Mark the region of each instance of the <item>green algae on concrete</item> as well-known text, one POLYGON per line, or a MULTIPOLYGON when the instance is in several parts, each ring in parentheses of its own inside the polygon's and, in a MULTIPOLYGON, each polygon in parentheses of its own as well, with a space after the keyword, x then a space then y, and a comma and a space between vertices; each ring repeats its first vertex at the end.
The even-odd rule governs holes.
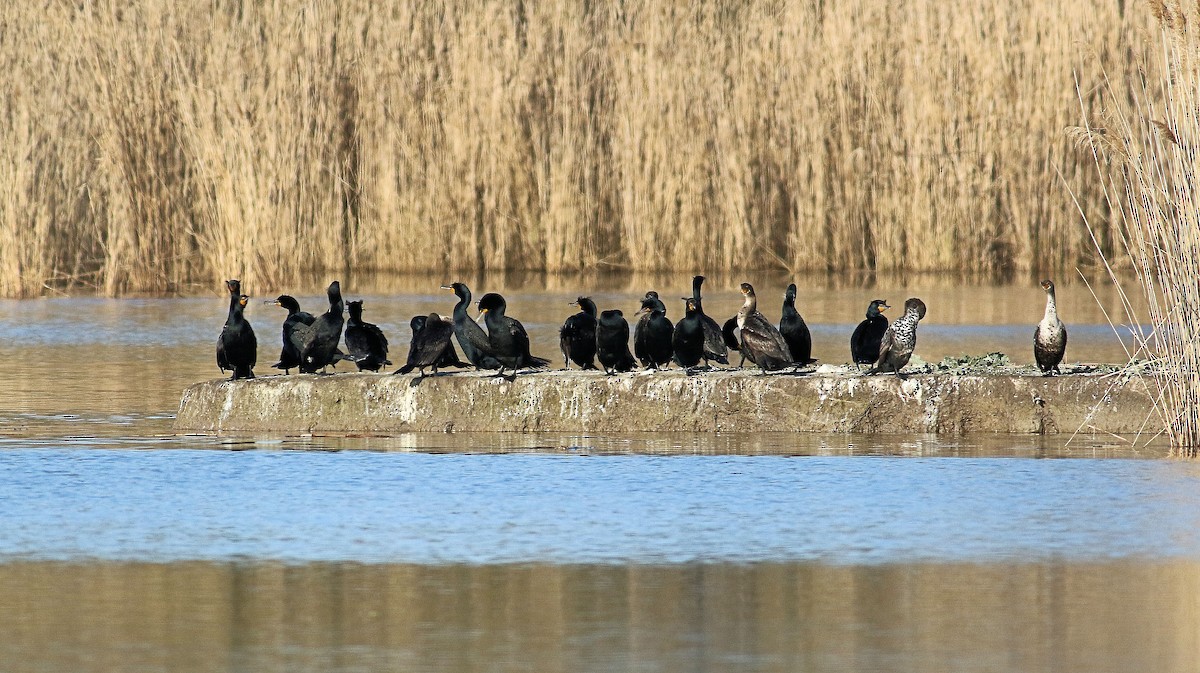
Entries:
POLYGON ((792 431, 801 432, 966 433, 971 432, 1136 434, 1156 427, 1149 381, 1110 368, 1064 376, 921 374, 902 380, 890 375, 865 377, 848 368, 824 366, 815 373, 761 375, 756 371, 715 371, 688 377, 678 370, 606 376, 598 372, 560 371, 523 374, 511 382, 487 373, 453 373, 423 378, 363 373, 275 376, 239 381, 215 380, 193 384, 184 391, 176 421, 176 431, 197 433, 338 434, 397 434, 409 432, 506 431, 591 432, 739 432, 792 431))

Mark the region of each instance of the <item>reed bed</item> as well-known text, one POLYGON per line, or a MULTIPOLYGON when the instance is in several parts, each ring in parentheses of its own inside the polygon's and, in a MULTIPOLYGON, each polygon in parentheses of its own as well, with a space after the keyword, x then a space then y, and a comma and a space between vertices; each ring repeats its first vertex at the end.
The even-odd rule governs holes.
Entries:
MULTIPOLYGON (((5 72, 0 118, 0 294, 16 297, 81 283, 111 293, 174 290, 193 282, 216 288, 224 277, 277 286, 315 272, 667 270, 719 272, 740 269, 1005 272, 1066 268, 1098 262, 1095 247, 1063 185, 1076 192, 1107 254, 1120 239, 1088 157, 1076 151, 1062 129, 1076 121, 1075 78, 1082 61, 1103 63, 1111 75, 1134 76, 1152 13, 1118 0, 912 2, 759 0, 588 2, 306 0, 173 2, 166 0, 51 0, 0 6, 0 66, 5 72)), ((1089 97, 1102 80, 1098 69, 1082 83, 1089 97)))
POLYGON ((1142 324, 1147 317, 1153 332, 1142 342, 1143 354, 1155 360, 1153 370, 1161 395, 1157 406, 1173 446, 1186 456, 1195 456, 1200 445, 1200 187, 1197 183, 1197 149, 1200 145, 1200 33, 1200 6, 1175 0, 1154 0, 1148 4, 1158 22, 1159 38, 1155 41, 1158 66, 1149 77, 1113 79, 1107 87, 1114 105, 1098 109, 1083 108, 1090 121, 1074 133, 1092 148, 1113 210, 1120 213, 1116 259, 1129 262, 1145 299, 1145 316, 1133 308, 1133 302, 1126 300, 1113 310, 1132 324, 1142 324))

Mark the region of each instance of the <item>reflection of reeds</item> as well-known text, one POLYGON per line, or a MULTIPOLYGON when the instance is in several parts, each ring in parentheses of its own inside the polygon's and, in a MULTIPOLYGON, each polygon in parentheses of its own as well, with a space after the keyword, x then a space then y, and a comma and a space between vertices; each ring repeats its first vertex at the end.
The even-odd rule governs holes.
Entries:
MULTIPOLYGON (((1074 130, 1074 135, 1089 142, 1098 161, 1114 161, 1122 170, 1100 172, 1114 177, 1108 188, 1112 207, 1120 212, 1120 248, 1114 252, 1129 258, 1145 297, 1153 334, 1143 346, 1159 361, 1153 370, 1161 392, 1160 411, 1173 444, 1187 455, 1195 455, 1200 443, 1200 221, 1200 185, 1196 185, 1197 149, 1200 138, 1200 39, 1193 27, 1200 24, 1200 10, 1195 3, 1172 1, 1150 3, 1161 28, 1160 76, 1130 79, 1130 95, 1113 97, 1131 103, 1106 110, 1103 127, 1094 124, 1074 130)), ((1122 304, 1131 323, 1140 322, 1128 301, 1122 304)))
POLYGON ((288 282, 311 272, 470 270, 726 270, 735 268, 1026 271, 1090 261, 1094 252, 1054 174, 1060 168, 1087 208, 1104 203, 1061 130, 1072 118, 1071 77, 1081 47, 1111 62, 1128 62, 1140 26, 1153 18, 1116 0, 1010 3, 852 0, 838 3, 722 0, 688 5, 662 0, 622 3, 454 3, 305 0, 189 6, 163 0, 2 3, 0 65, 6 74, 0 116, 0 294, 39 293, 44 283, 89 282, 111 293, 238 277, 256 284, 288 282))

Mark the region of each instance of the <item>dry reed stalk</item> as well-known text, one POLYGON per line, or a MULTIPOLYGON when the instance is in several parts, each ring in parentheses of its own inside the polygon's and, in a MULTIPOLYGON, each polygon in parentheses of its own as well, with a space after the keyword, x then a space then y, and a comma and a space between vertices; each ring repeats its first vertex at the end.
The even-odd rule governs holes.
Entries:
MULTIPOLYGON (((1160 411, 1168 437, 1181 455, 1195 456, 1200 445, 1200 207, 1196 152, 1200 138, 1200 40, 1193 27, 1200 25, 1200 9, 1193 3, 1173 1, 1150 3, 1159 24, 1159 58, 1148 64, 1146 76, 1120 82, 1129 89, 1111 95, 1116 104, 1106 110, 1104 128, 1088 125, 1073 132, 1089 144, 1099 165, 1111 160, 1121 170, 1103 172, 1112 207, 1120 212, 1120 253, 1128 258, 1147 301, 1147 312, 1153 335, 1143 346, 1158 360, 1153 370, 1161 393, 1160 411)), ((1133 325, 1142 322, 1125 301, 1124 311, 1133 325)))
POLYGON ((619 3, 315 0, 187 5, 161 0, 3 3, 0 66, 12 73, 0 141, 0 228, 29 234, 0 244, 0 294, 29 294, 49 279, 96 275, 107 293, 164 289, 240 276, 250 288, 355 268, 386 272, 632 269, 718 272, 738 269, 1003 271, 1054 268, 1095 261, 1092 244, 1053 175, 1059 166, 1108 246, 1116 243, 1101 194, 1060 129, 1070 123, 1072 74, 1080 45, 1106 62, 1132 64, 1140 44, 1128 38, 1154 19, 1118 0, 1016 3, 852 0, 842 3, 721 0, 690 5, 664 0, 619 3))

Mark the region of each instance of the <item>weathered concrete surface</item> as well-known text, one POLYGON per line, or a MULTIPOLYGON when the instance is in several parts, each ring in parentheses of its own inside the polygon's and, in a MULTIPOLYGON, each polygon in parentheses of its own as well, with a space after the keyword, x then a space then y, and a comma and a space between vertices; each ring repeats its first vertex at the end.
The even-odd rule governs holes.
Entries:
POLYGON ((1018 376, 913 375, 903 382, 892 376, 863 377, 843 372, 794 375, 740 371, 707 373, 688 377, 677 371, 606 376, 595 372, 550 372, 521 375, 514 383, 477 373, 457 373, 418 380, 410 376, 359 374, 270 376, 248 381, 206 381, 189 386, 183 393, 175 427, 181 432, 211 433, 328 434, 360 433, 385 435, 419 431, 643 432, 648 431, 967 433, 972 432, 1053 433, 1090 432, 1124 434, 1157 429, 1147 380, 1120 375, 1018 376))

